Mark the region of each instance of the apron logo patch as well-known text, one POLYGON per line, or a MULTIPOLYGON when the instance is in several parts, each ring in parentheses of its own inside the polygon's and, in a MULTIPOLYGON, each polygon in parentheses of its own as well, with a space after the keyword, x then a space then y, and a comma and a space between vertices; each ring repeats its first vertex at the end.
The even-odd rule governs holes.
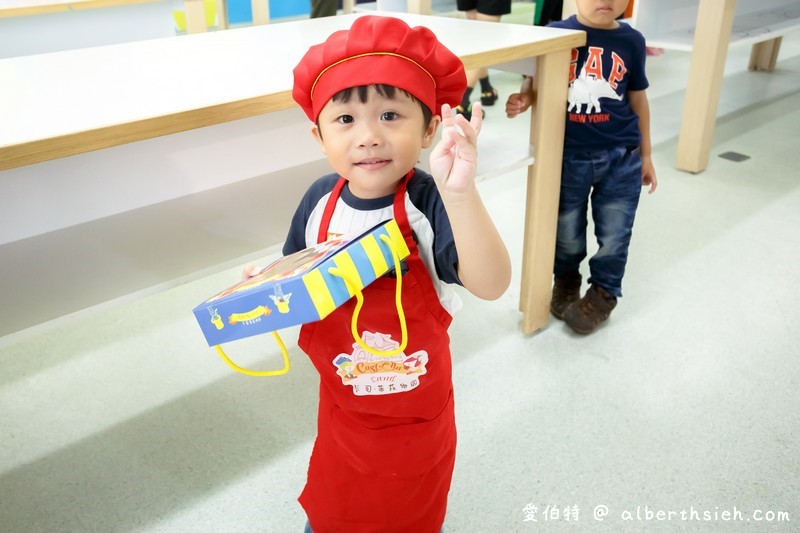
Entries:
MULTIPOLYGON (((352 386, 354 394, 358 396, 395 394, 412 390, 419 385, 420 377, 426 373, 428 355, 426 351, 421 350, 409 355, 403 353, 390 357, 385 357, 368 352, 355 342, 352 354, 339 354, 332 362, 342 380, 343 384, 352 386)), ((365 331, 362 335, 362 339, 366 345, 377 350, 388 351, 398 348, 399 343, 393 340, 390 335, 365 331)))

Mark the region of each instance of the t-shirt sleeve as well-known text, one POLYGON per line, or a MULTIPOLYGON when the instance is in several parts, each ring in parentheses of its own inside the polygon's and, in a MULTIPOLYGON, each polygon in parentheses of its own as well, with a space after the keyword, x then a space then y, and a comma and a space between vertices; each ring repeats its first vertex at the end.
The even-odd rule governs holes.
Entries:
POLYGON ((292 219, 287 237, 282 250, 284 256, 291 254, 304 249, 308 247, 305 237, 307 223, 313 211, 321 199, 330 192, 338 179, 338 175, 332 174, 324 176, 313 183, 303 197, 292 219))
POLYGON ((642 34, 634 30, 633 43, 634 49, 632 55, 635 61, 635 67, 631 71, 631 77, 626 90, 633 91, 646 90, 649 86, 649 82, 646 76, 646 42, 642 34))
POLYGON ((433 244, 432 249, 436 273, 440 280, 446 283, 462 284, 458 274, 458 256, 451 225, 444 204, 432 177, 427 183, 425 215, 430 221, 433 232, 433 244))
POLYGON ((292 219, 287 237, 284 243, 282 251, 284 256, 290 255, 307 247, 305 241, 305 228, 309 213, 305 208, 308 192, 307 192, 297 209, 292 219))
POLYGON ((458 256, 450 223, 440 197, 437 196, 437 203, 436 216, 434 226, 434 259, 438 277, 445 283, 453 283, 463 285, 458 275, 458 256))

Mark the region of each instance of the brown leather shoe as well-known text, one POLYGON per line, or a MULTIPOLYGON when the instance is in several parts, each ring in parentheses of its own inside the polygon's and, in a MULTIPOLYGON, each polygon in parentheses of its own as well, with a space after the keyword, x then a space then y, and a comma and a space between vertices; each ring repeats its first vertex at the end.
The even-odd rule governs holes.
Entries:
POLYGON ((598 326, 608 318, 612 310, 616 307, 617 301, 616 297, 612 295, 597 285, 592 285, 587 291, 583 298, 569 306, 564 313, 564 321, 576 332, 582 334, 589 334, 596 330, 598 326))
POLYGON ((580 298, 580 291, 582 280, 582 276, 576 272, 562 277, 554 277, 554 282, 550 307, 551 312, 557 319, 563 319, 564 313, 568 306, 580 298))

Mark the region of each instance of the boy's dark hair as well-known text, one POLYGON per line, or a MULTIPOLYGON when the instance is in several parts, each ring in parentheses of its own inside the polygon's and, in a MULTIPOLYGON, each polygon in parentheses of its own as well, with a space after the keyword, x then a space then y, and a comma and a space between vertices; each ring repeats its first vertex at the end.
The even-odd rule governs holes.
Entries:
MULTIPOLYGON (((369 87, 374 87, 378 94, 389 99, 393 99, 397 91, 401 91, 414 101, 418 103, 422 109, 424 127, 426 130, 433 117, 432 111, 416 97, 403 89, 400 89, 394 86, 385 84, 376 84, 353 87, 344 89, 334 94, 331 100, 338 103, 348 103, 355 93, 360 103, 366 103, 368 98, 368 91, 369 87)), ((317 126, 319 129, 319 121, 317 118, 317 126)))

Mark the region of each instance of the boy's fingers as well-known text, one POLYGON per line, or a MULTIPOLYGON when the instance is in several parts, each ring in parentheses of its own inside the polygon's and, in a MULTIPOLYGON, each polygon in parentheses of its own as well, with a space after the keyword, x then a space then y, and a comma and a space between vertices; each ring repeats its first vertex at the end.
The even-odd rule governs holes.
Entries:
POLYGON ((455 143, 453 136, 449 133, 449 129, 443 131, 440 142, 436 144, 434 148, 431 153, 431 157, 439 157, 450 152, 450 150, 455 143))
MULTIPOLYGON (((456 123, 454 126, 452 135, 454 140, 458 141, 462 139, 472 143, 476 143, 477 133, 475 126, 475 116, 473 115, 472 120, 468 121, 463 115, 456 116, 456 123)), ((478 119, 478 127, 480 127, 480 119, 478 119)))
POLYGON ((255 265, 251 264, 247 264, 243 269, 242 275, 242 279, 246 281, 248 279, 253 276, 256 269, 255 265))
POLYGON ((483 116, 482 106, 480 102, 475 102, 472 107, 472 114, 470 124, 474 130, 475 136, 476 138, 479 133, 481 128, 483 116))
POLYGON ((447 104, 443 104, 441 110, 442 126, 449 126, 453 124, 454 117, 453 117, 451 105, 447 104))

